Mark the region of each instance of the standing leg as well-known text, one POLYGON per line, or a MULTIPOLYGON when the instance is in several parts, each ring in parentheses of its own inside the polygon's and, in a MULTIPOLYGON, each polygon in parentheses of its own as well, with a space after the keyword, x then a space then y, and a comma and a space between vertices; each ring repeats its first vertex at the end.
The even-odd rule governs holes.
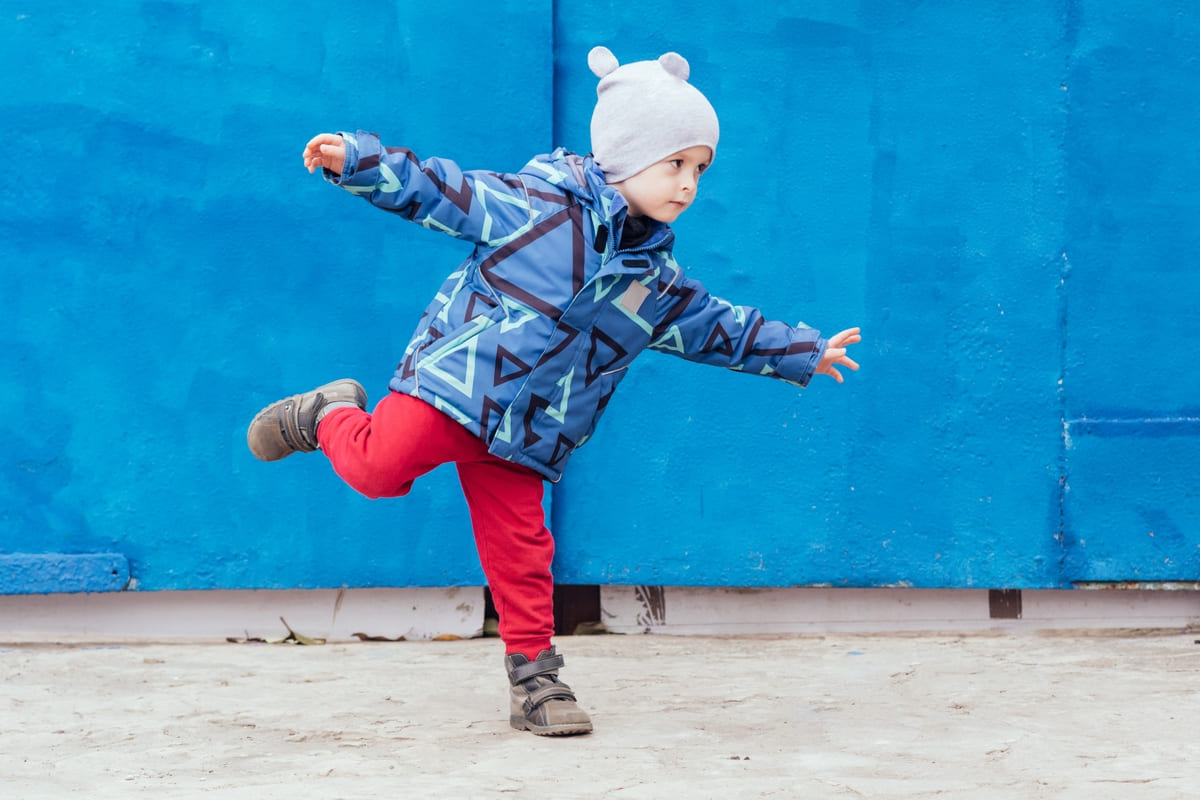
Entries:
POLYGON ((500 634, 508 654, 522 653, 532 660, 542 651, 550 648, 553 631, 553 581, 550 570, 554 552, 553 537, 545 525, 542 503, 544 490, 543 478, 532 470, 486 454, 481 444, 481 455, 477 461, 462 461, 457 465, 462 485, 470 510, 478 552, 500 618, 500 634))
POLYGON ((554 551, 554 540, 545 525, 542 503, 544 488, 542 477, 527 468, 507 462, 485 453, 477 460, 458 462, 460 478, 470 509, 480 559, 499 614, 500 634, 506 649, 505 663, 510 682, 510 726, 542 735, 571 735, 591 732, 593 726, 587 714, 577 704, 573 691, 557 677, 563 661, 551 644, 553 629, 553 581, 550 569, 554 551))

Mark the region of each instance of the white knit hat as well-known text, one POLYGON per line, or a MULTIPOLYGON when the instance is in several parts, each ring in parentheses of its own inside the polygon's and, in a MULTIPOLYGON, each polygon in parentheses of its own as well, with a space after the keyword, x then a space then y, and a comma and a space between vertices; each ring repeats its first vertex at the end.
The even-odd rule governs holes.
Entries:
POLYGON ((705 96, 687 81, 690 73, 688 62, 677 53, 669 52, 652 61, 640 61, 621 66, 614 55, 604 46, 596 46, 588 55, 588 66, 600 80, 597 89, 598 100, 591 119, 592 152, 596 163, 611 184, 623 181, 676 152, 698 145, 708 146, 715 155, 719 132, 717 115, 705 96))

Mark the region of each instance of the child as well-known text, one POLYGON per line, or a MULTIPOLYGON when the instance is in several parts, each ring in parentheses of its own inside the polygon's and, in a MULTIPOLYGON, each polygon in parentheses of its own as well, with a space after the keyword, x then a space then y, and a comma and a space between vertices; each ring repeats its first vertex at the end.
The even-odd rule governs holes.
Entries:
POLYGON ((320 448, 348 485, 370 498, 405 496, 415 479, 445 462, 455 462, 469 508, 479 557, 497 608, 510 686, 510 725, 545 736, 591 732, 593 724, 557 671, 564 661, 552 645, 552 535, 544 525, 543 480, 558 481, 571 453, 588 439, 631 361, 645 348, 805 386, 816 372, 843 381, 839 368, 858 369, 845 348, 861 340, 855 327, 824 340, 814 329, 766 320, 758 310, 717 299, 684 273, 672 256, 672 222, 694 201, 699 178, 714 159, 718 138, 718 118, 706 98, 687 82, 690 67, 678 53, 620 66, 609 50, 597 46, 587 60, 600 82, 591 125, 592 155, 583 157, 561 150, 536 157, 518 173, 464 172, 450 160, 420 160, 407 149, 383 147, 374 133, 319 134, 304 148, 304 165, 344 189, 404 218, 473 243, 472 255, 452 273, 425 312, 392 378, 388 395, 368 414, 366 393, 358 383, 346 378, 276 402, 259 413, 248 428, 248 443, 254 455, 265 462, 320 448))

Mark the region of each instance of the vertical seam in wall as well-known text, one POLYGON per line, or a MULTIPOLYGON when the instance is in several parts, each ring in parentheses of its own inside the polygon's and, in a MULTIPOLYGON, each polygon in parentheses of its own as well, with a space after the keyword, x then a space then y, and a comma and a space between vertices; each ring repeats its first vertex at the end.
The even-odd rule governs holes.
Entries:
POLYGON ((1069 215, 1069 198, 1066 194, 1067 146, 1069 139, 1070 94, 1069 79, 1081 25, 1081 8, 1077 0, 1070 0, 1062 6, 1061 24, 1065 54, 1062 78, 1059 85, 1061 92, 1062 131, 1059 146, 1060 169, 1059 178, 1061 195, 1065 198, 1062 213, 1063 226, 1057 292, 1057 326, 1059 339, 1057 401, 1061 430, 1058 446, 1058 509, 1059 581, 1067 584, 1067 530, 1068 520, 1066 498, 1069 487, 1069 452, 1071 445, 1068 416, 1066 379, 1069 360, 1068 342, 1069 324, 1069 281, 1071 269, 1066 240, 1066 220, 1069 215))
POLYGON ((551 140, 546 148, 547 152, 553 150, 561 140, 560 122, 559 118, 560 106, 560 83, 558 43, 559 7, 557 0, 550 0, 550 57, 551 95, 550 102, 551 124, 551 140))
MULTIPOLYGON (((560 83, 558 41, 559 7, 557 0, 549 0, 550 6, 550 59, 551 96, 550 101, 550 129, 551 141, 547 144, 546 152, 552 151, 560 140, 560 124, 559 120, 560 100, 560 83)), ((561 514, 559 510, 560 488, 562 484, 561 478, 559 482, 547 482, 546 496, 543 504, 546 511, 546 525, 557 541, 558 524, 561 514)))
MULTIPOLYGON (((1061 429, 1058 464, 1059 482, 1058 505, 1058 530, 1056 536, 1059 543, 1061 553, 1066 541, 1066 493, 1068 489, 1068 458, 1067 453, 1070 446, 1070 431, 1067 417, 1066 388, 1065 384, 1068 356, 1068 282, 1071 267, 1066 251, 1061 252, 1058 290, 1057 317, 1059 340, 1059 356, 1057 390, 1057 403, 1061 429)), ((1060 568, 1063 560, 1060 556, 1060 568)))

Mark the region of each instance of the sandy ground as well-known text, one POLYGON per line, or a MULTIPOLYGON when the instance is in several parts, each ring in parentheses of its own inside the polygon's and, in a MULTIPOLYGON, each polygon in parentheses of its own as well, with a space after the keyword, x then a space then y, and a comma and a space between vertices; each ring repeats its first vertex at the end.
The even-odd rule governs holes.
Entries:
POLYGON ((1 646, 0 668, 5 694, 0 725, 0 796, 7 798, 115 797, 346 798, 403 797, 690 798, 827 797, 910 798, 1179 798, 1200 795, 1200 633, 1059 635, 699 637, 631 636, 563 637, 557 642, 568 663, 563 672, 595 719, 596 733, 579 738, 541 738, 509 729, 501 648, 496 639, 319 645, 229 643, 1 646))

